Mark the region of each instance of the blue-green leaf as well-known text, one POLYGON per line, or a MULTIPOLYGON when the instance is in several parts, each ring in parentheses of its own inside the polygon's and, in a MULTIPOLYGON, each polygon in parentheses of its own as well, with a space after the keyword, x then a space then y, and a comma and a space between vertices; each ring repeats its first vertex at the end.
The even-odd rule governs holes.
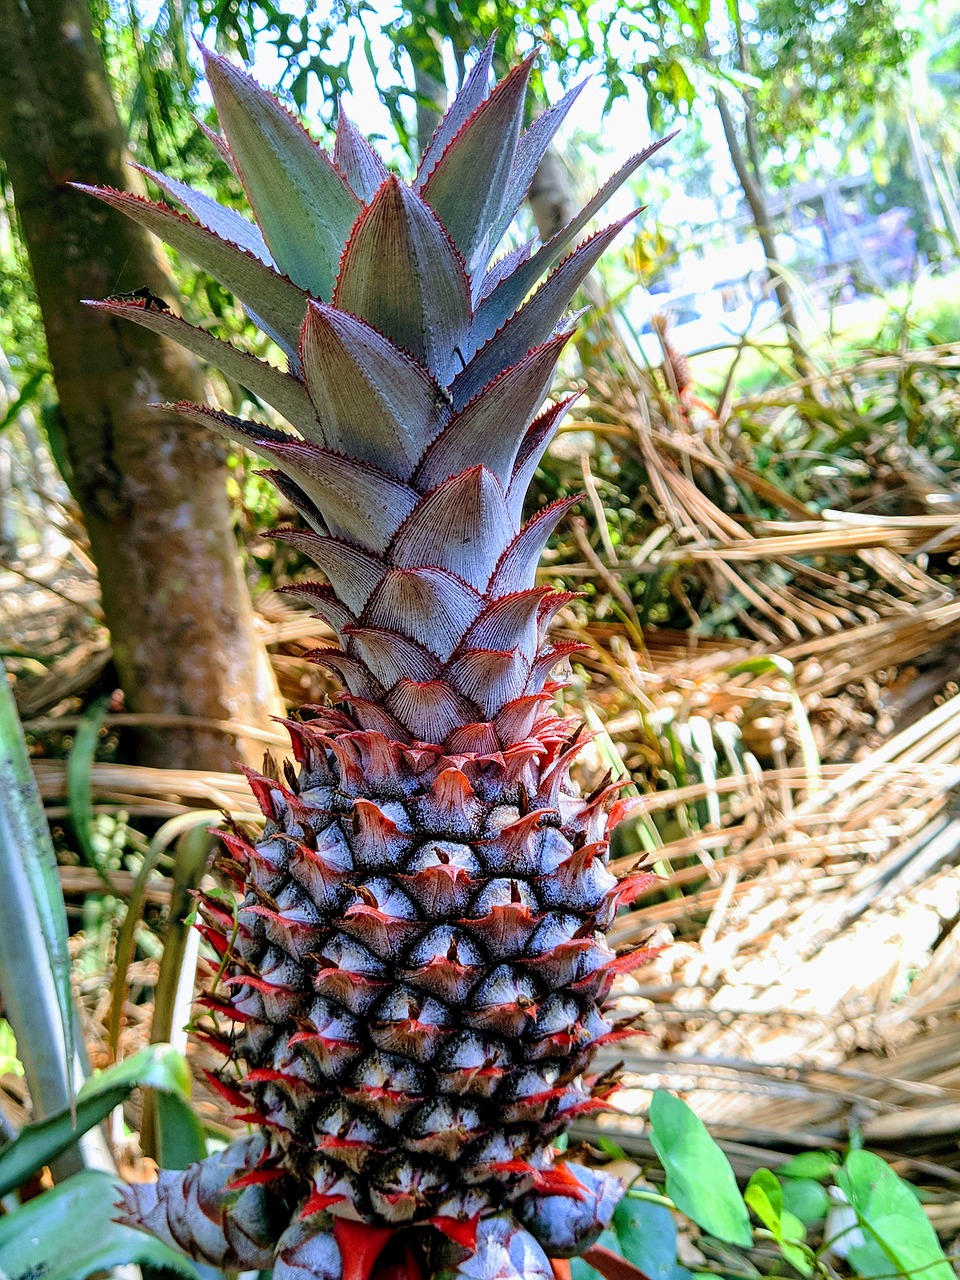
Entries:
POLYGON ((14 1141, 0 1150, 0 1196, 7 1194, 69 1147, 83 1134, 100 1122, 138 1086, 147 1086, 185 1098, 190 1094, 190 1074, 185 1059, 168 1045, 152 1045, 119 1064, 95 1075, 86 1082, 76 1100, 76 1120, 68 1109, 57 1112, 38 1122, 25 1127, 14 1141))
POLYGON ((83 1280, 93 1273, 128 1264, 143 1264, 193 1280, 197 1280, 198 1271, 186 1257, 148 1234, 114 1222, 120 1184, 104 1172, 85 1170, 6 1216, 0 1216, 0 1271, 15 1280, 32 1275, 47 1280, 83 1280))
POLYGON ((748 1213, 727 1157, 709 1134, 704 1124, 684 1102, 663 1090, 654 1093, 650 1108, 651 1141, 666 1173, 666 1193, 680 1209, 707 1233, 720 1240, 748 1248, 753 1240, 748 1213))
MULTIPOLYGON (((613 1226, 619 1245, 619 1250, 625 1258, 646 1273, 653 1280, 689 1280, 690 1272, 677 1263, 677 1230, 673 1215, 665 1206, 627 1197, 619 1204, 614 1215, 613 1226)), ((644 1185, 635 1183, 634 1188, 644 1185)))
POLYGON ((249 200, 268 246, 281 271, 315 297, 330 301, 341 253, 362 205, 325 152, 313 141, 297 120, 243 71, 208 50, 202 49, 209 83, 221 123, 249 200))
POLYGON ((18 1041, 36 1106, 45 1111, 71 1100, 75 1050, 67 919, 55 855, 12 692, 0 664, 0 881, 5 889, 0 905, 0 983, 4 991, 7 1013, 18 1041))

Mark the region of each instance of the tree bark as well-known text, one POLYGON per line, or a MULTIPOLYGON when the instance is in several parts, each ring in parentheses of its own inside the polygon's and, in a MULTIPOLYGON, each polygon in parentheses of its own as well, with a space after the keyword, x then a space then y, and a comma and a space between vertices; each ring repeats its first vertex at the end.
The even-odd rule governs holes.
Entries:
MULTIPOLYGON (((743 90, 743 119, 746 155, 743 150, 735 120, 727 102, 719 91, 715 96, 730 157, 748 205, 763 248, 769 277, 775 292, 796 369, 802 376, 813 372, 809 357, 802 341, 792 290, 783 276, 763 184, 759 147, 749 91, 743 90)), ((736 46, 740 70, 749 76, 751 72, 749 51, 739 18, 736 23, 736 46)), ((708 43, 703 50, 707 58, 713 59, 708 43)))
POLYGON ((805 376, 812 372, 811 363, 802 342, 792 291, 779 270, 780 260, 777 252, 774 233, 764 191, 757 173, 753 171, 742 148, 736 124, 728 104, 721 94, 716 94, 716 101, 731 160, 750 210, 764 252, 768 274, 776 296, 794 363, 798 373, 805 376))
MULTIPOLYGON (((86 521, 120 679, 130 710, 226 719, 262 727, 282 706, 274 675, 256 632, 248 591, 241 571, 226 492, 222 447, 205 431, 148 405, 205 398, 201 368, 191 355, 135 325, 95 313, 80 301, 139 286, 170 299, 174 286, 156 244, 138 225, 66 184, 77 181, 137 190, 127 160, 125 139, 85 0, 0 0, 0 151, 6 164, 41 306, 70 466, 69 482, 86 521)), ((220 732, 176 730, 143 737, 139 759, 159 767, 228 768, 239 754, 258 760, 263 749, 220 732)))

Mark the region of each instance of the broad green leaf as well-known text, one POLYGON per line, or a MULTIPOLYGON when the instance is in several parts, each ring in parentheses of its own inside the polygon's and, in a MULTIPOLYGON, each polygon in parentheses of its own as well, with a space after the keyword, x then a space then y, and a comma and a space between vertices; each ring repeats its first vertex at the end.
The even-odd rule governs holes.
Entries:
POLYGON ((924 1280, 957 1280, 939 1244, 935 1232, 914 1193, 881 1158, 869 1151, 851 1151, 835 1179, 854 1211, 866 1237, 863 1244, 851 1245, 848 1256, 851 1265, 865 1278, 895 1275, 907 1277, 922 1275, 924 1280))
POLYGON ((805 1224, 810 1225, 824 1220, 830 1204, 829 1197, 824 1187, 818 1182, 810 1178, 786 1178, 782 1185, 784 1213, 789 1212, 805 1224))
POLYGON ((48 1110, 72 1099, 72 1070, 75 1051, 67 920, 54 849, 30 763, 13 693, 0 663, 0 882, 5 887, 0 906, 0 987, 4 988, 6 1009, 14 1034, 21 1039, 21 1053, 36 1107, 48 1110))
POLYGON ((69 1110, 62 1110, 37 1123, 26 1126, 15 1140, 0 1151, 0 1195, 7 1194, 69 1147, 84 1133, 99 1123, 138 1086, 148 1086, 185 1098, 189 1096, 190 1074, 185 1059, 168 1045, 152 1045, 119 1064, 95 1075, 87 1081, 77 1097, 75 1122, 69 1110))
POLYGON ((626 1259, 645 1272, 653 1280, 689 1280, 690 1272, 677 1263, 677 1230, 673 1215, 665 1206, 625 1197, 618 1206, 613 1218, 613 1227, 619 1243, 619 1251, 626 1259))
POLYGON ((193 1280, 197 1280, 198 1272, 187 1258, 148 1234, 114 1222, 119 1183, 101 1171, 83 1171, 10 1214, 0 1217, 0 1274, 5 1273, 14 1280, 37 1276, 45 1280, 83 1280, 93 1273, 128 1264, 142 1264, 193 1280))
POLYGON ((800 1153, 778 1167, 777 1172, 778 1176, 789 1179, 813 1179, 821 1182, 832 1178, 840 1162, 839 1156, 830 1151, 812 1151, 800 1153))
POLYGON ((665 1170, 667 1194, 681 1210, 706 1232, 720 1240, 748 1248, 753 1240, 748 1213, 729 1162, 702 1122, 684 1102, 663 1090, 657 1090, 653 1096, 649 1115, 653 1147, 665 1170))

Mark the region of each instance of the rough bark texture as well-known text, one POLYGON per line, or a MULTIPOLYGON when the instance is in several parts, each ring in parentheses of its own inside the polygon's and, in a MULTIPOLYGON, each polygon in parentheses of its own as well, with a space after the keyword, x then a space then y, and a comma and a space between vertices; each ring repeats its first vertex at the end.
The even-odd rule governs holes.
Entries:
MULTIPOLYGON (((57 388, 72 477, 69 481, 85 517, 121 682, 132 710, 228 719, 260 726, 281 706, 274 676, 254 629, 252 607, 239 565, 224 482, 222 446, 203 430, 147 407, 152 402, 204 399, 201 369, 191 355, 151 334, 81 306, 81 300, 142 286, 170 300, 173 287, 162 260, 146 233, 114 211, 68 187, 70 180, 136 189, 126 162, 125 141, 85 0, 0 0, 0 143, 33 269, 57 388)), ((142 740, 140 759, 165 767, 227 768, 240 754, 259 759, 263 749, 217 732, 167 731, 142 740)))

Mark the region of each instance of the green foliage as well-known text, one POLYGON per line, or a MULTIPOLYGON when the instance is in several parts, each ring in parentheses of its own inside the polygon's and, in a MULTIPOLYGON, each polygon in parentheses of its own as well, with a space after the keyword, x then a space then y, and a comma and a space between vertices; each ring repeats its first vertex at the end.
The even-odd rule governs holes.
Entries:
POLYGON ((759 1169, 750 1179, 744 1194, 745 1202, 778 1244, 785 1259, 804 1276, 813 1275, 813 1268, 810 1252, 803 1244, 805 1233, 803 1222, 785 1207, 782 1187, 776 1176, 767 1169, 759 1169))
POLYGON ((0 1274, 18 1280, 41 1276, 45 1280, 82 1280, 94 1273, 102 1273, 118 1265, 139 1264, 191 1280, 197 1280, 199 1272, 183 1255, 146 1233, 121 1225, 115 1221, 118 1181, 105 1173, 88 1169, 46 1192, 13 1213, 0 1217, 0 1274))
POLYGON ((902 6, 883 0, 864 5, 860 0, 833 0, 828 5, 819 0, 759 0, 748 36, 761 85, 755 97, 758 121, 772 145, 782 144, 785 137, 822 137, 827 117, 849 119, 888 92, 917 42, 917 35, 904 20, 902 6))
POLYGON ((68 1108, 25 1127, 16 1139, 0 1150, 0 1196, 8 1194, 70 1146, 84 1133, 98 1124, 138 1086, 148 1086, 188 1100, 190 1091, 189 1070, 183 1056, 168 1045, 155 1044, 91 1078, 79 1092, 74 1113, 68 1108))
POLYGON ((9 1023, 4 1019, 0 1018, 0 1076, 8 1075, 23 1076, 23 1066, 19 1059, 15 1037, 9 1023))
POLYGON ((67 921, 56 860, 43 807, 31 768, 12 690, 0 663, 0 835, 0 879, 5 889, 0 909, 0 987, 4 992, 8 1017, 32 1068, 30 1083, 48 1109, 56 1103, 72 1101, 72 1072, 75 1049, 67 921))
POLYGON ((747 1247, 752 1243, 749 1217, 729 1162, 700 1119, 683 1101, 659 1089, 653 1096, 650 1108, 651 1141, 665 1171, 667 1194, 682 1211, 712 1236, 727 1242, 747 1247))
POLYGON ((842 1168, 836 1173, 836 1182, 856 1214, 863 1238, 848 1245, 847 1258, 863 1280, 874 1280, 894 1274, 906 1276, 922 1275, 928 1280, 955 1280, 955 1275, 940 1246, 935 1233, 913 1190, 878 1155, 862 1150, 850 1151, 842 1168))

